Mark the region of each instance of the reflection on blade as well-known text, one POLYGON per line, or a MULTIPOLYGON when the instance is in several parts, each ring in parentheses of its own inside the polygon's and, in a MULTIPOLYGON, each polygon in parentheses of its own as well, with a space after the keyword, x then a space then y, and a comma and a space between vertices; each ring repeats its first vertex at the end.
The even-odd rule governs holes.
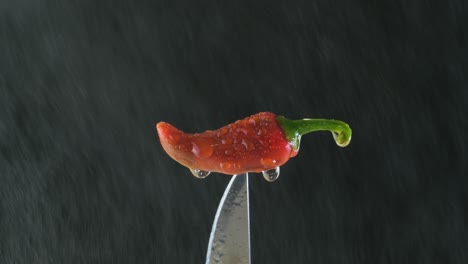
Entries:
POLYGON ((249 264, 250 260, 249 204, 248 174, 240 174, 242 175, 233 176, 226 189, 218 207, 210 236, 207 255, 206 264, 224 263, 225 264, 249 264))

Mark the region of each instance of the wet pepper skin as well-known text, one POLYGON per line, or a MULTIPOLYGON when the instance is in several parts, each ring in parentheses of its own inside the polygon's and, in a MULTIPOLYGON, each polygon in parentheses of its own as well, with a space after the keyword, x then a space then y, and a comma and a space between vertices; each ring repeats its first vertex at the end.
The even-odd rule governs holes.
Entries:
POLYGON ((275 168, 282 165, 288 161, 290 157, 297 155, 297 151, 293 147, 286 137, 276 118, 277 115, 267 112, 261 112, 223 127, 218 130, 192 134, 184 133, 168 123, 161 122, 156 125, 157 131, 163 148, 169 156, 179 163, 188 168, 233 175, 248 172, 259 172, 275 168))

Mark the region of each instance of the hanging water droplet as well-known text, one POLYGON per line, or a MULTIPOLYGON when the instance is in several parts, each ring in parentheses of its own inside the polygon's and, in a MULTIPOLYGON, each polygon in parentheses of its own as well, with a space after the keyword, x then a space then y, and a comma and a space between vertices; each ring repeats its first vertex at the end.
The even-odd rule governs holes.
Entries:
POLYGON ((280 167, 276 167, 276 168, 264 171, 262 171, 263 176, 267 181, 272 182, 278 179, 280 172, 280 167))
POLYGON ((206 171, 195 169, 190 169, 191 173, 197 178, 201 178, 199 179, 205 178, 211 173, 210 171, 206 171))

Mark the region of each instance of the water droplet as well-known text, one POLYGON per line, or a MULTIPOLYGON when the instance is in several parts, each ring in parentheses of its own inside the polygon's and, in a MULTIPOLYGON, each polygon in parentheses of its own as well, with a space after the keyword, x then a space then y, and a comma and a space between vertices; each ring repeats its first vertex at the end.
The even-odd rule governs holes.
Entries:
POLYGON ((224 138, 226 139, 222 139, 221 142, 223 145, 231 145, 233 141, 232 138, 224 138))
POLYGON ((180 139, 179 135, 175 134, 173 135, 169 135, 169 138, 171 142, 169 143, 176 144, 179 140, 180 139))
POLYGON ((200 142, 192 142, 192 153, 194 153, 197 157, 202 158, 206 158, 210 157, 213 153, 213 148, 206 142, 198 141, 200 142))
POLYGON ((254 144, 250 141, 246 139, 242 139, 242 140, 241 144, 244 145, 245 148, 249 151, 255 150, 255 148, 254 144))
POLYGON ((224 127, 220 129, 217 133, 217 137, 223 136, 228 133, 229 129, 228 131, 228 128, 224 127))
POLYGON ((238 128, 237 127, 236 132, 240 134, 240 133, 244 133, 242 134, 246 135, 248 134, 248 130, 245 128, 240 127, 242 128, 238 128))
POLYGON ((233 150, 231 149, 226 149, 224 153, 225 155, 229 155, 233 154, 233 150))
POLYGON ((203 179, 201 178, 205 178, 212 172, 206 171, 204 171, 196 169, 190 169, 191 173, 197 178, 203 179))
POLYGON ((254 125, 256 124, 255 120, 252 118, 251 117, 248 121, 249 124, 254 125))
POLYGON ((266 129, 262 127, 263 128, 261 128, 257 131, 257 135, 264 135, 268 132, 267 131, 266 129))
POLYGON ((280 167, 276 167, 276 168, 264 171, 262 171, 263 176, 267 181, 272 182, 278 179, 280 172, 280 167))
POLYGON ((277 161, 274 159, 266 157, 262 158, 261 157, 260 161, 263 166, 267 168, 276 165, 277 161))
POLYGON ((221 169, 227 169, 231 168, 233 164, 230 162, 221 162, 219 165, 221 169))

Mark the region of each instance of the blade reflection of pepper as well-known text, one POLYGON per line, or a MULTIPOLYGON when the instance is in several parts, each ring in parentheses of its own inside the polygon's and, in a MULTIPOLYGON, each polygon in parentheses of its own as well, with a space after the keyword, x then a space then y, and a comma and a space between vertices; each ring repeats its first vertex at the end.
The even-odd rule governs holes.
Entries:
POLYGON ((343 147, 348 145, 351 139, 351 130, 347 124, 338 120, 318 119, 289 120, 282 116, 267 112, 261 112, 223 127, 218 130, 192 134, 184 133, 168 123, 161 122, 156 125, 157 131, 163 148, 169 156, 179 163, 193 170, 207 171, 233 175, 249 172, 259 172, 269 170, 280 166, 287 162, 290 157, 296 156, 299 150, 301 136, 307 133, 315 131, 331 131, 337 144, 343 147))

